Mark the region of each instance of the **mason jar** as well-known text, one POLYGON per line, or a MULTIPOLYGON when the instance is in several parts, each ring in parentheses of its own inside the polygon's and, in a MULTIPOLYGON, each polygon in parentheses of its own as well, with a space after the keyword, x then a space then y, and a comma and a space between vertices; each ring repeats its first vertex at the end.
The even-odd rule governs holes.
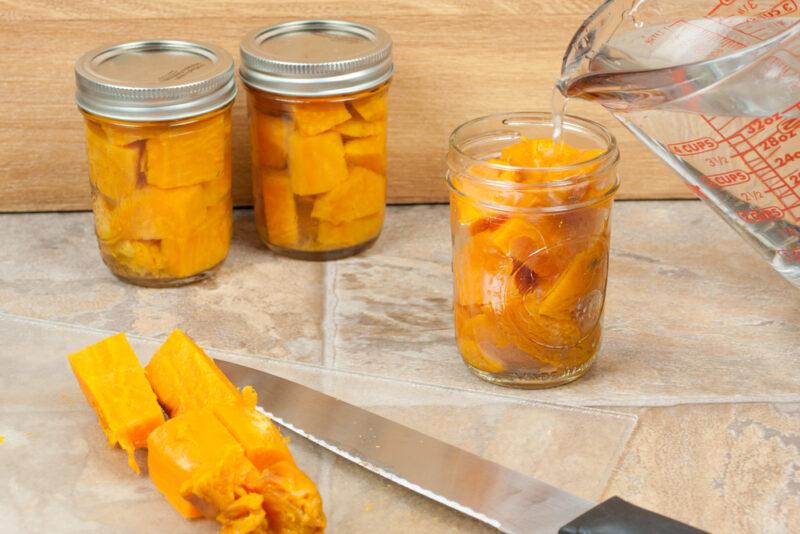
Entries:
POLYGON ((599 124, 572 116, 564 117, 562 141, 554 145, 552 116, 542 113, 511 113, 478 118, 457 128, 450 138, 447 181, 450 189, 451 222, 453 245, 454 303, 455 335, 463 360, 476 375, 490 382, 511 387, 539 388, 562 384, 579 378, 589 369, 600 348, 607 277, 612 203, 619 184, 617 171, 618 151, 614 137, 599 124))
POLYGON ((285 23, 256 30, 244 37, 241 43, 241 77, 248 91, 253 191, 256 223, 260 237, 267 247, 279 254, 307 260, 325 260, 346 257, 366 249, 378 238, 383 224, 386 199, 388 88, 393 71, 391 39, 387 33, 376 27, 342 21, 312 20, 285 23))
POLYGON ((237 92, 231 56, 218 46, 186 41, 157 40, 124 43, 97 49, 82 55, 75 67, 77 87, 76 99, 84 119, 95 225, 101 256, 111 272, 123 281, 143 286, 160 287, 177 286, 206 278, 219 267, 227 255, 232 233, 231 164, 231 106, 237 92))

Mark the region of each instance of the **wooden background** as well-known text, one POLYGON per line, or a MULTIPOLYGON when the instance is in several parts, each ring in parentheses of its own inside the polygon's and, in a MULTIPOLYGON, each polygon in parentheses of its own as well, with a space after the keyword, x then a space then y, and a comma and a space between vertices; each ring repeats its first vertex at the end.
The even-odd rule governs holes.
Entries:
MULTIPOLYGON (((443 177, 448 134, 463 121, 492 112, 549 109, 551 86, 559 71, 562 53, 579 24, 601 0, 219 0, 91 0, 68 2, 49 0, 0 0, 0 211, 88 210, 89 194, 81 119, 73 100, 74 84, 73 63, 85 50, 119 41, 146 38, 179 38, 203 40, 223 45, 238 61, 238 43, 241 36, 254 27, 300 18, 348 18, 378 25, 390 32, 395 42, 396 75, 390 98, 390 201, 396 203, 435 202, 447 200, 443 177)), ((610 126, 620 140, 623 157, 623 198, 671 198, 691 196, 676 177, 597 105, 580 102, 570 107, 572 113, 584 114, 610 126)), ((242 206, 250 202, 245 99, 240 97, 235 107, 234 148, 235 201, 242 206)))

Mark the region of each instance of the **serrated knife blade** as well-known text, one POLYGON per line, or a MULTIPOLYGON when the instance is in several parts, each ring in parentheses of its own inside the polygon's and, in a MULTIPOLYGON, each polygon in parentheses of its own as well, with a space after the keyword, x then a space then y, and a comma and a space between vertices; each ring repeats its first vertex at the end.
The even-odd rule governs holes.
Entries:
POLYGON ((402 486, 509 534, 546 533, 624 533, 643 532, 696 533, 700 531, 659 515, 643 510, 616 498, 598 506, 584 499, 383 417, 300 384, 256 369, 216 359, 217 365, 238 388, 251 384, 265 404, 259 408, 277 423, 334 453, 402 486), (587 528, 588 522, 576 523, 576 519, 590 518, 595 511, 600 511, 601 530, 587 528), (624 527, 608 529, 610 520, 624 527))

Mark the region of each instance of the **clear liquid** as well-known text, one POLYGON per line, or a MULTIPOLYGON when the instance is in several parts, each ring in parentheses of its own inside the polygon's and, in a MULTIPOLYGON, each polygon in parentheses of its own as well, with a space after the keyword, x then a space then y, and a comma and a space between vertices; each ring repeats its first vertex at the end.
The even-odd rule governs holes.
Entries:
POLYGON ((613 38, 597 51, 582 73, 563 79, 558 86, 566 96, 598 101, 611 111, 627 128, 683 178, 685 182, 792 283, 800 288, 800 100, 800 39, 796 34, 775 46, 758 47, 759 35, 774 35, 797 24, 797 19, 773 19, 759 20, 705 18, 657 26, 632 25, 630 29, 613 38), (716 61, 691 64, 708 58, 716 61))

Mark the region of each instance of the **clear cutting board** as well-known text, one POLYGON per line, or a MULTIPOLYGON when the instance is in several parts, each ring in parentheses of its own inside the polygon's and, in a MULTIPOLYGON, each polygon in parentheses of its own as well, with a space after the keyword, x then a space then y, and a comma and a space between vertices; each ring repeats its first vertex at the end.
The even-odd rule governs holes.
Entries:
MULTIPOLYGON (((0 435, 4 438, 0 446, 0 533, 24 532, 137 533, 141 532, 216 533, 216 523, 208 520, 185 521, 170 507, 147 478, 134 475, 127 466, 124 452, 106 447, 106 440, 69 369, 66 355, 113 333, 0 315, 0 435)), ((595 501, 600 497, 636 422, 633 416, 598 410, 567 408, 504 397, 422 385, 226 353, 209 352, 213 356, 256 367, 302 383, 368 409, 517 470, 595 501)), ((323 496, 330 533, 492 532, 488 527, 385 480, 289 433, 291 449, 299 464, 318 485, 323 496)), ((144 364, 159 345, 158 340, 128 336, 144 364)))

